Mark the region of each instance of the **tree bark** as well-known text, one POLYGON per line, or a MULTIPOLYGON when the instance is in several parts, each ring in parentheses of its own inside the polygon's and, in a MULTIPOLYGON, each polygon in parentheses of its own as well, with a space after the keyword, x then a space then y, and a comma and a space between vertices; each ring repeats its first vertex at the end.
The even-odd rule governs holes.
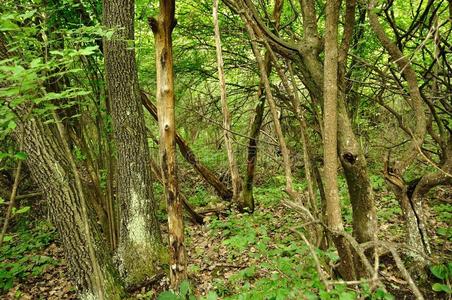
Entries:
MULTIPOLYGON (((317 30, 316 21, 315 6, 313 0, 302 0, 301 5, 305 30, 302 42, 298 44, 280 38, 273 34, 261 19, 251 0, 242 0, 243 7, 230 7, 238 12, 248 11, 255 22, 251 24, 256 32, 262 32, 262 37, 272 48, 276 52, 297 64, 303 83, 309 91, 312 98, 322 99, 324 95, 322 87, 324 83, 323 68, 319 55, 322 47, 317 30)), ((358 238, 368 239, 369 234, 376 225, 375 208, 370 181, 368 177, 366 160, 354 133, 343 100, 342 93, 346 93, 341 88, 339 96, 338 124, 339 128, 338 135, 338 150, 342 164, 344 154, 350 153, 354 160, 354 164, 343 164, 352 203, 353 210, 357 217, 354 227, 359 232, 354 235, 358 238)), ((348 21, 347 27, 354 29, 350 20, 351 12, 353 8, 353 0, 347 2, 346 12, 348 21)), ((343 46, 343 53, 347 53, 348 45, 343 46)), ((314 176, 319 179, 316 169, 314 168, 314 176)), ((344 35, 344 40, 348 41, 349 37, 344 35)), ((320 188, 321 181, 317 180, 320 188)), ((347 35, 351 33, 348 29, 347 35)))
POLYGON ((287 147, 280 123, 278 113, 274 99, 271 90, 270 83, 268 78, 264 60, 263 59, 256 42, 256 36, 253 29, 251 25, 252 21, 249 16, 245 13, 241 15, 245 23, 245 26, 250 37, 250 40, 254 55, 259 68, 261 78, 264 85, 267 100, 269 104, 270 110, 275 128, 275 131, 279 141, 281 149, 281 153, 283 157, 283 161, 285 174, 286 184, 286 192, 293 198, 295 193, 293 189, 291 167, 289 155, 289 151, 287 147))
POLYGON ((177 289, 181 282, 186 279, 186 257, 184 241, 184 229, 182 203, 179 193, 177 177, 176 155, 175 136, 176 138, 175 115, 174 82, 172 44, 172 31, 176 25, 175 14, 175 0, 160 0, 159 6, 160 11, 157 19, 149 18, 149 24, 154 34, 156 50, 157 92, 157 107, 159 123, 160 141, 160 160, 167 203, 169 234, 170 260, 170 281, 172 289, 177 289))
MULTIPOLYGON (((405 220, 408 239, 408 244, 420 253, 430 253, 430 249, 420 208, 413 203, 410 194, 408 196, 409 186, 405 181, 403 177, 404 173, 420 153, 427 127, 426 119, 423 107, 423 102, 417 80, 417 77, 410 60, 406 58, 396 44, 392 42, 385 32, 383 26, 379 23, 377 15, 374 10, 375 6, 375 1, 371 1, 368 8, 369 22, 378 39, 382 45, 389 54, 398 67, 400 72, 405 78, 408 88, 409 96, 407 99, 413 112, 415 121, 413 128, 408 128, 411 139, 410 146, 402 155, 402 159, 398 161, 392 166, 389 165, 389 161, 385 161, 385 177, 390 186, 393 190, 401 206, 405 220)), ((422 256, 415 255, 420 263, 422 256)))
MULTIPOLYGON (((265 98, 264 83, 261 76, 258 88, 257 97, 258 101, 255 112, 249 136, 250 136, 247 149, 247 168, 244 181, 244 184, 242 188, 242 202, 252 211, 254 211, 254 200, 253 191, 254 177, 257 158, 259 135, 263 121, 263 117, 265 109, 265 98)), ((280 24, 280 18, 283 5, 283 0, 275 0, 275 4, 273 12, 273 18, 275 31, 278 31, 280 24)), ((267 51, 264 56, 264 63, 267 76, 270 76, 271 70, 271 64, 270 55, 267 51)))
MULTIPOLYGON (((326 3, 325 38, 324 86, 324 155, 324 180, 326 196, 326 208, 327 224, 333 232, 340 232, 344 230, 342 220, 337 178, 337 132, 338 128, 337 119, 337 109, 338 79, 337 75, 338 67, 338 51, 337 36, 339 16, 339 1, 333 0, 326 3)), ((356 276, 354 268, 353 258, 349 247, 342 235, 336 234, 333 239, 341 259, 341 269, 344 277, 348 280, 354 279, 356 276)))
MULTIPOLYGON (((79 299, 119 300, 123 295, 123 288, 112 262, 110 251, 101 233, 93 207, 90 205, 97 200, 87 201, 77 168, 69 148, 63 126, 57 121, 58 131, 33 116, 29 118, 30 112, 25 105, 18 107, 18 128, 21 128, 21 132, 12 134, 17 143, 23 138, 23 149, 27 156, 26 162, 32 178, 41 191, 45 191, 45 197, 47 201, 51 220, 60 235, 71 278, 78 290, 79 299), (54 135, 55 130, 59 132, 59 137, 54 135)), ((7 45, 4 36, 0 35, 0 59, 5 59, 13 55, 7 51, 7 45)))
POLYGON ((217 59, 218 74, 220 86, 220 94, 223 117, 223 129, 224 139, 228 160, 231 177, 233 194, 233 201, 236 202, 240 210, 251 210, 253 209, 252 205, 245 203, 241 197, 241 191, 242 183, 234 153, 232 139, 230 113, 228 108, 226 86, 224 71, 223 55, 222 53, 220 31, 218 19, 218 0, 214 0, 213 9, 214 32, 216 49, 217 59))
POLYGON ((147 140, 143 109, 141 103, 134 49, 131 49, 129 42, 134 40, 134 0, 105 0, 103 20, 106 27, 115 30, 113 38, 104 40, 104 47, 106 78, 114 131, 114 141, 116 149, 117 200, 121 205, 120 218, 120 232, 117 253, 117 257, 120 264, 120 271, 127 285, 137 284, 154 274, 157 266, 160 262, 163 248, 159 224, 155 212, 156 207, 153 195, 151 172, 149 168, 150 158, 147 140))
POLYGON ((80 299, 120 299, 123 293, 122 285, 112 264, 110 252, 99 230, 94 210, 86 199, 77 181, 78 171, 73 169, 70 162, 73 158, 68 156, 60 140, 55 137, 49 127, 36 119, 32 118, 24 123, 25 131, 24 149, 28 156, 27 164, 33 178, 41 190, 45 192, 52 221, 60 234, 71 277, 77 287, 80 299))

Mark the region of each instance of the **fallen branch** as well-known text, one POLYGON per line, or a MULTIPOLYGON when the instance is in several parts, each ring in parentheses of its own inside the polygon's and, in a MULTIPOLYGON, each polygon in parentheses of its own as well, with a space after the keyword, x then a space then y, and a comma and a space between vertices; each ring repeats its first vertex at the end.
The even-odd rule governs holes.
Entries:
MULTIPOLYGON (((188 213, 190 217, 191 220, 196 224, 204 224, 203 216, 196 212, 191 206, 188 202, 187 198, 180 192, 179 193, 179 197, 181 198, 183 205, 185 209, 188 213)), ((160 183, 163 183, 160 169, 155 162, 151 159, 151 170, 156 178, 160 183)))

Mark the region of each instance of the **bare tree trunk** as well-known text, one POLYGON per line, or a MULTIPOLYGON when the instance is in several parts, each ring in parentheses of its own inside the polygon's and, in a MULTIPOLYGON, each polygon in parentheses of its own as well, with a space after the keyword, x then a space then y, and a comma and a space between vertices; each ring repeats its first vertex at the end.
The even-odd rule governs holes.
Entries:
POLYGON ((313 212, 316 217, 318 217, 317 201, 316 196, 314 190, 314 182, 312 172, 313 169, 312 164, 312 160, 311 147, 308 135, 306 121, 303 113, 301 109, 301 104, 291 64, 289 64, 288 67, 290 73, 293 93, 292 102, 297 117, 300 125, 300 131, 301 141, 303 149, 303 159, 309 199, 309 203, 313 212))
POLYGON ((402 159, 396 162, 393 166, 389 166, 388 160, 385 165, 385 177, 398 199, 402 208, 405 219, 409 245, 421 253, 430 252, 430 249, 425 230, 423 233, 424 226, 421 213, 413 203, 410 195, 408 195, 409 186, 405 181, 403 177, 405 172, 419 154, 421 146, 423 142, 427 127, 425 114, 423 108, 423 100, 419 88, 416 74, 409 59, 406 58, 396 44, 392 42, 385 32, 383 26, 379 23, 377 15, 374 10, 375 5, 375 1, 371 1, 368 8, 369 22, 379 41, 389 54, 398 67, 400 72, 404 77, 407 83, 409 94, 408 101, 414 114, 415 122, 414 128, 410 129, 411 144, 407 151, 402 155, 402 159))
MULTIPOLYGON (((244 184, 242 188, 242 202, 253 211, 254 207, 253 185, 258 149, 258 143, 260 130, 262 125, 265 108, 265 98, 264 83, 261 76, 257 93, 258 103, 255 109, 254 117, 249 135, 250 137, 248 144, 247 155, 247 170, 245 176, 244 184)), ((275 4, 273 12, 273 18, 275 30, 278 31, 280 24, 280 18, 283 5, 283 0, 275 0, 275 4)), ((264 61, 267 77, 270 76, 271 70, 271 64, 270 55, 267 50, 264 57, 264 61)))
POLYGON ((112 39, 104 39, 104 46, 106 78, 114 130, 114 139, 117 157, 116 171, 117 187, 117 199, 121 206, 120 219, 120 233, 117 254, 120 265, 120 271, 127 285, 136 284, 153 275, 161 259, 163 248, 159 224, 155 212, 155 206, 152 188, 152 179, 149 167, 150 161, 143 110, 141 103, 134 49, 130 49, 129 41, 134 41, 134 0, 105 0, 103 21, 107 28, 116 29, 112 39))
POLYGON ((154 34, 156 49, 157 91, 157 106, 160 134, 160 155, 163 180, 167 202, 169 233, 170 261, 170 279, 172 288, 176 289, 182 281, 186 279, 186 257, 184 241, 184 231, 182 202, 180 198, 177 177, 176 150, 175 135, 176 137, 175 116, 174 82, 172 45, 172 31, 176 24, 175 15, 175 0, 160 0, 160 11, 158 19, 150 18, 149 23, 154 34))
MULTIPOLYGON (((337 75, 338 67, 338 51, 337 36, 339 16, 339 1, 333 0, 326 3, 325 43, 324 84, 324 166, 324 178, 326 197, 326 208, 327 224, 333 232, 340 232, 344 230, 342 220, 337 178, 337 111, 338 79, 337 75)), ((350 249, 343 237, 338 234, 333 237, 333 239, 341 259, 342 273, 347 280, 354 279, 355 275, 353 259, 350 249)))
POLYGON ((355 136, 346 106, 346 97, 347 85, 346 74, 347 58, 352 40, 355 26, 355 20, 356 0, 346 0, 344 32, 338 58, 338 65, 339 69, 338 82, 339 87, 338 96, 338 148, 339 156, 344 173, 346 179, 353 212, 353 234, 359 243, 362 243, 374 240, 378 231, 376 211, 373 192, 367 169, 367 162, 361 147, 355 136))
POLYGON ((241 189, 242 183, 234 153, 232 141, 231 123, 227 100, 226 85, 224 71, 223 54, 222 56, 221 40, 218 19, 218 0, 214 0, 213 9, 214 32, 217 58, 218 74, 220 86, 220 93, 223 117, 224 140, 228 158, 229 168, 231 176, 233 195, 233 201, 236 202, 240 210, 244 210, 253 209, 241 199, 241 189))
MULTIPOLYGON (((223 183, 219 179, 215 174, 200 162, 194 153, 188 145, 176 131, 176 142, 182 155, 188 163, 190 163, 195 169, 215 190, 220 197, 224 200, 228 201, 232 199, 232 191, 223 183)), ((147 93, 142 92, 142 102, 145 107, 155 120, 158 121, 157 109, 146 94, 147 93)))
POLYGON ((286 192, 292 197, 294 196, 294 192, 293 188, 292 179, 291 165, 289 155, 289 151, 287 147, 281 127, 275 101, 272 94, 269 80, 266 71, 265 63, 259 50, 256 40, 256 36, 250 23, 252 22, 248 16, 242 15, 248 33, 250 37, 250 40, 252 47, 264 86, 266 95, 269 105, 275 127, 275 131, 279 141, 283 158, 284 167, 286 183, 286 192))

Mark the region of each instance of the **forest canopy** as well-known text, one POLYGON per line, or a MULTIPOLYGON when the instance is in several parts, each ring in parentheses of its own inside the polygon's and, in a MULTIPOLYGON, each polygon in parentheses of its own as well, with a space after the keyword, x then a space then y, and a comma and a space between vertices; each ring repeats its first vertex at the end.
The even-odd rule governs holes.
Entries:
POLYGON ((0 298, 11 299, 450 299, 452 294, 452 121, 451 42, 452 2, 444 0, 328 0, 215 0, 211 1, 75 0, 2 0, 0 14, 0 298))

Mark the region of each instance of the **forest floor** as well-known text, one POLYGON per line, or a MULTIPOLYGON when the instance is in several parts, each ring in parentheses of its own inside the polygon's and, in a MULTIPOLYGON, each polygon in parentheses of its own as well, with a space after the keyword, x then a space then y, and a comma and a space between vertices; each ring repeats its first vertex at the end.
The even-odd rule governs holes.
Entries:
MULTIPOLYGON (((283 194, 280 189, 272 187, 257 187, 256 192, 257 207, 254 214, 240 214, 227 208, 221 203, 213 204, 218 212, 206 216, 204 225, 194 225, 187 222, 186 230, 187 252, 189 259, 188 271, 190 284, 187 291, 182 292, 199 298, 210 299, 224 298, 232 299, 351 299, 370 297, 374 299, 395 299, 380 291, 370 293, 368 284, 362 284, 358 287, 333 282, 328 293, 319 276, 312 254, 307 245, 300 237, 299 232, 303 232, 310 239, 304 227, 299 226, 307 222, 298 213, 282 204, 283 194)), ((17 223, 9 241, 5 243, 1 256, 0 281, 5 293, 0 295, 0 299, 76 299, 75 291, 67 277, 67 270, 56 232, 44 221, 38 220, 33 222, 17 223)), ((426 212, 430 223, 432 242, 435 252, 441 254, 441 258, 448 257, 448 263, 452 253, 450 228, 452 216, 452 206, 442 200, 450 196, 450 191, 440 191, 435 196, 426 212)), ((380 192, 378 199, 378 217, 382 219, 379 235, 382 240, 398 242, 402 240, 401 214, 395 199, 388 193, 380 192)), ((385 258, 379 273, 388 290, 397 299, 414 299, 406 282, 400 275, 391 259, 385 258)), ((136 290, 132 299, 154 299, 168 288, 168 277, 164 277, 151 286, 136 290)), ((323 267, 323 276, 327 276, 327 272, 338 259, 336 252, 332 249, 324 251, 315 251, 323 267)), ((432 292, 430 282, 421 288, 428 298, 447 299, 450 295, 432 292)), ((344 219, 346 223, 351 219, 350 211, 344 210, 344 219)), ((164 229, 164 216, 161 217, 164 229)))

